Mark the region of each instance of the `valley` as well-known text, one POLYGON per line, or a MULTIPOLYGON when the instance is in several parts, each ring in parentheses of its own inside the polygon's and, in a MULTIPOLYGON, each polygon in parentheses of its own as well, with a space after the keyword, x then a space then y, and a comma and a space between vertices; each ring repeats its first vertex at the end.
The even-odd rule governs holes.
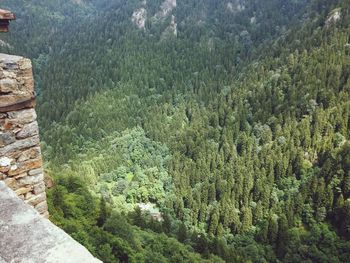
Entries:
POLYGON ((104 0, 58 1, 42 0, 31 2, 20 0, 4 1, 1 6, 16 13, 17 21, 12 23, 10 33, 1 36, 0 52, 26 56, 33 61, 38 105, 37 109, 46 176, 54 181, 54 187, 48 190, 50 220, 63 229, 103 262, 346 262, 350 252, 350 40, 350 4, 345 0, 270 0, 266 1, 248 0, 148 1, 104 0))

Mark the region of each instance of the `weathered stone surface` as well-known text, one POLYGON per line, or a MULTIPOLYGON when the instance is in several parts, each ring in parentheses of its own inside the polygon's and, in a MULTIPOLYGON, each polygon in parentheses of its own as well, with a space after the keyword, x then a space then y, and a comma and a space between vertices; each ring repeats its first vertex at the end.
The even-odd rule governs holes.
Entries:
POLYGON ((0 173, 0 180, 4 180, 7 176, 7 175, 1 172, 0 173))
MULTIPOLYGON (((3 182, 0 182, 0 256, 0 263, 4 262, 51 263, 93 263, 102 262, 95 258, 81 245, 74 240, 62 230, 55 226, 47 219, 41 217, 39 213, 19 199, 14 193, 5 186, 3 182)), ((45 208, 45 204, 38 204, 39 209, 45 208)), ((47 216, 46 212, 43 213, 47 216)))
POLYGON ((15 189, 15 193, 19 196, 27 193, 31 191, 32 191, 32 187, 30 186, 26 187, 23 187, 16 190, 15 189))
POLYGON ((5 154, 10 154, 13 152, 21 150, 24 150, 31 147, 39 145, 39 136, 37 135, 35 136, 21 140, 18 140, 13 143, 2 148, 0 148, 0 156, 5 156, 5 154))
POLYGON ((17 175, 30 170, 40 168, 42 165, 42 159, 40 158, 37 159, 29 160, 14 166, 12 166, 8 173, 9 176, 17 175))
POLYGON ((35 206, 40 203, 46 200, 46 193, 45 192, 38 195, 36 195, 25 201, 28 205, 29 204, 33 206, 35 206))
MULTIPOLYGON (((34 108, 36 104, 34 94, 30 99, 20 100, 17 102, 13 104, 9 104, 8 106, 0 107, 0 112, 3 113, 10 112, 23 109, 30 108, 34 108)), ((6 98, 6 95, 5 96, 6 98)))
POLYGON ((0 167, 5 167, 10 166, 13 160, 5 156, 3 157, 1 157, 0 160, 0 167))
POLYGON ((54 180, 49 176, 45 175, 44 178, 44 180, 46 188, 50 189, 51 188, 54 186, 54 180))
POLYGON ((12 143, 15 142, 16 139, 15 136, 12 132, 0 132, 0 147, 3 147, 12 143))
POLYGON ((10 119, 15 119, 16 122, 22 124, 27 124, 35 121, 37 117, 36 113, 34 109, 22 109, 24 110, 13 111, 8 113, 9 120, 10 119))
POLYGON ((18 89, 18 85, 16 80, 14 79, 9 78, 5 78, 0 80, 0 92, 5 93, 11 93, 17 90, 18 89))
POLYGON ((0 99, 0 108, 6 107, 21 102, 28 100, 32 98, 34 94, 34 85, 32 71, 31 61, 22 57, 17 56, 13 56, 5 54, 0 54, 0 69, 1 73, 0 88, 0 92, 2 92, 0 99))
POLYGON ((27 150, 16 152, 13 153, 9 155, 12 159, 13 158, 17 159, 18 162, 22 162, 26 161, 30 159, 34 159, 40 156, 41 155, 41 151, 39 145, 38 147, 34 147, 27 150))
POLYGON ((30 170, 28 174, 31 175, 43 174, 43 169, 41 168, 36 168, 38 169, 30 170))
POLYGON ((11 164, 13 160, 7 157, 1 157, 0 160, 0 173, 6 173, 10 170, 11 164))
POLYGON ((49 213, 50 212, 46 211, 40 215, 42 216, 42 217, 46 219, 49 219, 49 213))
POLYGON ((24 195, 24 200, 27 200, 33 197, 34 196, 36 196, 31 192, 29 192, 24 195))
POLYGON ((39 183, 35 185, 34 184, 34 188, 33 191, 35 195, 37 195, 41 193, 45 192, 46 186, 45 188, 45 183, 43 182, 41 182, 39 183))
POLYGON ((15 133, 21 130, 23 126, 24 125, 17 122, 15 121, 17 120, 12 120, 7 118, 5 119, 0 119, 0 131, 10 131, 14 133, 15 133))
POLYGON ((44 175, 42 174, 36 174, 38 175, 28 176, 24 177, 17 180, 19 186, 28 185, 32 185, 37 184, 43 181, 44 177, 44 175))
POLYGON ((13 178, 6 178, 4 181, 5 184, 12 189, 14 189, 14 188, 16 185, 16 180, 13 178))
POLYGON ((9 169, 10 171, 10 166, 0 166, 0 172, 3 173, 8 173, 9 169))
POLYGON ((11 72, 11 71, 19 69, 19 64, 18 64, 21 59, 23 59, 22 57, 13 55, 4 54, 0 54, 0 67, 7 70, 7 71, 11 72))
POLYGON ((45 188, 39 137, 39 131, 36 113, 34 109, 35 102, 34 89, 34 84, 32 70, 32 66, 30 60, 15 56, 0 54, 0 180, 3 180, 22 200, 30 200, 33 206, 43 203, 39 208, 41 213, 47 214, 47 207, 44 203, 46 199, 45 188))
POLYGON ((40 203, 35 206, 35 208, 40 214, 45 213, 48 209, 47 203, 48 202, 44 201, 40 203))
POLYGON ((29 173, 25 172, 14 176, 14 177, 17 181, 20 177, 21 178, 28 176, 28 174, 29 173))
POLYGON ((21 131, 20 131, 16 134, 16 138, 18 139, 22 139, 26 138, 31 137, 38 134, 39 133, 38 124, 35 120, 34 122, 24 125, 21 131))

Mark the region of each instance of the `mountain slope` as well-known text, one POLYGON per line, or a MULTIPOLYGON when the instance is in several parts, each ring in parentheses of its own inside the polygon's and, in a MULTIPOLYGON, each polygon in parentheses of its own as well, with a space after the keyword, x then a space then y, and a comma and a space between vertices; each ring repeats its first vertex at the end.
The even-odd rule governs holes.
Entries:
POLYGON ((133 1, 89 2, 89 18, 75 21, 75 25, 55 36, 45 63, 36 62, 39 77, 39 111, 48 173, 57 179, 57 185, 50 194, 52 219, 107 262, 124 261, 147 262, 155 259, 144 251, 154 246, 164 262, 179 262, 179 252, 183 259, 218 261, 214 254, 229 262, 297 262, 346 262, 349 255, 349 196, 349 169, 350 81, 349 4, 345 1, 250 1, 180 1, 174 6, 174 1, 133 1), (164 221, 157 222, 136 207, 148 202, 154 204, 164 221), (145 27, 139 28, 131 18, 142 7, 146 12, 145 27), (169 254, 166 241, 177 245, 176 256, 169 254), (124 214, 117 220, 106 212, 109 208, 124 214), (121 228, 127 227, 136 236, 128 240, 121 228), (174 22, 177 26, 177 35, 167 31, 174 22), (164 238, 164 246, 154 242, 159 237, 164 238), (93 195, 83 194, 88 187, 93 195), (100 204, 92 200, 102 196, 100 204), (172 241, 175 236, 182 244, 172 241), (201 258, 191 252, 201 253, 201 258))

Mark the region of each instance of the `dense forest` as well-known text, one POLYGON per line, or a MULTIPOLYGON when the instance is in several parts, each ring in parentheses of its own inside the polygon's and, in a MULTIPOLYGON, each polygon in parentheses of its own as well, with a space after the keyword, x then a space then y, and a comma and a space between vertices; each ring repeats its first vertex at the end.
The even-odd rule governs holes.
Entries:
POLYGON ((33 60, 38 104, 37 106, 46 176, 54 180, 54 186, 48 192, 51 220, 105 262, 347 262, 350 255, 350 6, 349 0, 196 0, 150 0, 146 1, 136 0, 41 0, 30 2, 22 0, 3 1, 2 6, 15 12, 18 20, 11 23, 11 33, 1 35, 0 52, 23 55, 33 60))

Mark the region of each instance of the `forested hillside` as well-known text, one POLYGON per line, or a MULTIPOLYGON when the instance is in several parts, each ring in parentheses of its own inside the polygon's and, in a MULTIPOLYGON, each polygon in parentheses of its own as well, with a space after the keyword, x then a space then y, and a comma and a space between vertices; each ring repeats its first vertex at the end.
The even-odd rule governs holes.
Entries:
POLYGON ((34 64, 38 97, 38 112, 47 176, 54 178, 55 186, 48 191, 51 219, 105 262, 347 262, 350 252, 350 5, 347 0, 235 0, 227 1, 205 0, 128 1, 124 0, 36 1, 10 0, 2 4, 16 13, 19 20, 11 24, 11 32, 5 36, 1 35, 2 52, 21 54, 30 57, 34 64), (153 207, 146 211, 141 207, 153 207))

